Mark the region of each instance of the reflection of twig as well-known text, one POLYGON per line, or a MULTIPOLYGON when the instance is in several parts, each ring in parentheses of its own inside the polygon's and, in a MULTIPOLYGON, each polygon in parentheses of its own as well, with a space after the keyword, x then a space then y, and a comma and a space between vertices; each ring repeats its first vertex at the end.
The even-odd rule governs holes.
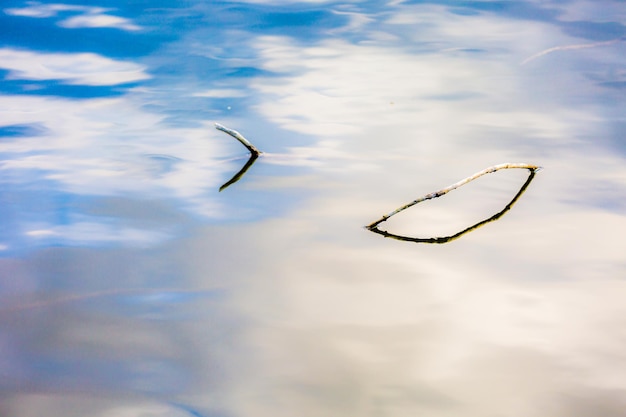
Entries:
POLYGON ((245 165, 231 178, 231 179, 221 186, 219 190, 220 192, 225 189, 229 186, 237 182, 247 171, 254 163, 258 157, 260 155, 252 153, 245 165))
POLYGON ((535 54, 527 58, 521 62, 521 65, 525 65, 525 64, 547 54, 558 51, 571 50, 584 49, 596 47, 610 45, 622 41, 626 40, 626 37, 620 37, 622 38, 613 39, 608 41, 598 42, 586 44, 580 44, 560 46, 550 48, 535 54))
POLYGON ((397 209, 366 226, 367 229, 375 233, 400 240, 428 243, 445 243, 455 239, 468 232, 497 219, 512 207, 512 206, 523 193, 534 177, 535 173, 541 168, 535 165, 524 164, 520 163, 506 163, 497 165, 487 168, 441 190, 423 196, 397 209), (528 169, 530 173, 529 177, 517 194, 502 211, 493 216, 474 225, 454 235, 446 237, 430 238, 414 238, 392 234, 382 230, 378 229, 378 225, 398 213, 421 202, 431 199, 439 197, 476 179, 486 174, 492 173, 502 169, 512 169, 515 168, 528 169))
POLYGON ((258 157, 262 152, 260 151, 253 145, 242 135, 237 131, 228 128, 220 124, 215 123, 215 127, 219 130, 224 132, 228 134, 236 139, 248 149, 252 155, 256 155, 258 157))

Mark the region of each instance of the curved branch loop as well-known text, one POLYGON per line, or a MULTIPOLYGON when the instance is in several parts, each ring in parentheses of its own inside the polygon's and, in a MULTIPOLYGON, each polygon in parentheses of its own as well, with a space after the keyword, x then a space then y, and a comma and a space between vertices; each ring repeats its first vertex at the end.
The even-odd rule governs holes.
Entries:
POLYGON ((497 220, 509 210, 518 200, 532 181, 535 175, 541 168, 535 165, 520 163, 505 163, 489 167, 443 189, 425 195, 417 199, 398 208, 366 226, 365 228, 380 235, 398 240, 425 243, 446 243, 456 239, 463 235, 480 227, 487 223, 497 220), (393 234, 378 228, 378 225, 384 222, 393 216, 421 202, 439 197, 476 179, 484 175, 495 172, 503 169, 526 169, 530 171, 529 177, 511 201, 499 212, 492 216, 469 227, 453 235, 443 237, 421 238, 411 237, 393 234))

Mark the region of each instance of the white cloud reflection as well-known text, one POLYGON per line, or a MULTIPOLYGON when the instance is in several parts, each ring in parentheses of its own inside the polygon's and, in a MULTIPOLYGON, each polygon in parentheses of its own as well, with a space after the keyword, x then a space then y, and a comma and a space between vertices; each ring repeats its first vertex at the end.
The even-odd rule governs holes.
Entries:
POLYGON ((69 245, 91 246, 95 245, 99 246, 106 245, 141 247, 149 247, 160 243, 170 238, 170 234, 165 232, 121 226, 115 223, 107 224, 101 219, 93 219, 93 222, 83 221, 75 222, 68 225, 53 225, 47 226, 43 225, 27 227, 26 235, 31 238, 37 240, 39 244, 56 244, 61 243, 69 245))
POLYGON ((560 14, 559 18, 566 21, 601 22, 607 22, 624 21, 626 18, 626 9, 622 1, 618 0, 604 0, 600 3, 593 0, 571 0, 564 2, 553 0, 547 2, 542 0, 536 2, 543 5, 547 5, 551 8, 559 10, 560 14))
MULTIPOLYGON (((179 209, 204 218, 216 218, 224 215, 219 201, 208 197, 211 192, 216 191, 236 162, 224 162, 219 156, 226 154, 220 147, 231 143, 212 139, 220 134, 208 123, 197 127, 179 128, 167 126, 163 115, 147 112, 130 97, 103 99, 76 100, 35 96, 0 96, 0 126, 17 124, 40 126, 45 133, 1 141, 0 148, 4 160, 0 161, 0 171, 8 183, 37 181, 47 184, 58 193, 67 193, 84 197, 126 197, 142 200, 165 199, 179 209)), ((144 231, 127 226, 113 227, 105 216, 99 220, 95 217, 88 221, 58 226, 26 227, 29 225, 13 225, 35 237, 78 244, 82 239, 84 244, 126 242, 131 245, 140 245, 162 241, 170 237, 168 233, 144 231)))
POLYGON ((244 90, 232 89, 211 89, 209 90, 201 91, 193 93, 192 94, 193 97, 222 98, 233 98, 244 97, 248 94, 244 90))
MULTIPOLYGON (((263 37, 254 41, 265 69, 284 74, 280 79, 260 79, 252 87, 273 98, 257 106, 260 112, 286 128, 312 134, 337 135, 352 134, 385 125, 401 126, 414 132, 447 131, 454 135, 453 129, 469 124, 478 116, 483 118, 489 114, 505 123, 540 128, 544 123, 533 123, 532 118, 546 120, 545 111, 514 108, 511 104, 511 94, 516 94, 515 101, 528 99, 518 85, 522 80, 517 66, 524 58, 545 49, 545 39, 566 39, 549 25, 511 19, 495 19, 486 13, 468 16, 451 13, 445 6, 420 5, 403 7, 400 12, 381 15, 373 25, 371 39, 356 43, 338 39, 323 40, 311 46, 303 45, 287 37, 263 37), (410 38, 400 46, 397 39, 401 36, 410 38), (381 32, 386 32, 391 36, 386 39, 380 36, 381 32)), ((554 137, 565 132, 549 132, 554 137)), ((576 109, 572 108, 565 111, 576 113, 576 109)))
POLYGON ((38 18, 45 18, 55 16, 60 12, 73 11, 93 13, 102 13, 110 9, 77 5, 61 4, 41 4, 37 2, 26 2, 30 6, 19 8, 10 8, 4 9, 4 13, 11 15, 38 18))
POLYGON ((8 48, 0 48, 0 67, 9 71, 7 79, 46 80, 61 80, 69 84, 77 84, 97 86, 107 86, 135 82, 150 78, 143 66, 130 62, 119 61, 92 53, 44 53, 8 48))
POLYGON ((116 16, 102 14, 90 15, 84 15, 72 17, 59 22, 59 26, 67 28, 96 28, 109 27, 132 31, 136 31, 141 29, 140 27, 130 22, 130 20, 116 16))
POLYGON ((284 128, 336 141, 339 137, 343 151, 355 147, 371 150, 383 136, 394 136, 408 148, 423 151, 425 147, 447 147, 467 136, 469 130, 486 127, 513 130, 516 137, 527 135, 559 141, 576 132, 587 115, 586 110, 572 107, 554 107, 549 115, 544 110, 511 103, 512 99, 521 104, 529 103, 527 93, 516 85, 523 81, 513 69, 509 60, 485 59, 454 50, 417 54, 387 46, 355 45, 339 40, 324 41, 312 47, 303 47, 286 38, 264 37, 257 42, 266 69, 284 74, 280 77, 256 80, 251 87, 270 98, 257 105, 258 112, 284 128), (441 140, 431 140, 435 136, 441 140))
MULTIPOLYGON (((496 150, 521 144, 543 148, 550 156, 542 155, 541 165, 548 158, 559 158, 557 149, 572 143, 572 138, 596 135, 607 110, 611 108, 602 98, 607 92, 588 79, 586 69, 598 73, 611 71, 619 57, 619 43, 613 41, 601 48, 604 54, 588 55, 586 49, 571 50, 567 71, 560 66, 564 63, 551 60, 535 59, 532 66, 520 66, 520 62, 531 56, 538 57, 555 44, 574 44, 580 40, 565 34, 557 27, 549 23, 502 17, 490 13, 458 14, 443 6, 423 4, 398 7, 395 12, 376 16, 376 21, 363 29, 364 40, 355 42, 334 38, 306 44, 285 36, 269 36, 257 38, 252 45, 259 51, 262 67, 280 76, 256 78, 250 86, 265 98, 256 107, 261 114, 284 128, 317 137, 320 144, 333 143, 336 151, 344 153, 383 150, 387 155, 399 148, 407 158, 419 155, 420 166, 433 169, 432 162, 453 159, 459 163, 474 162, 466 168, 467 174, 504 160, 492 160, 496 150), (589 101, 581 102, 580 97, 588 97, 589 101)), ((506 160, 527 159, 528 152, 511 152, 506 160)), ((607 148, 607 158, 615 158, 607 148)))
MULTIPOLYGON (((599 212, 574 213, 564 218, 562 205, 546 206, 546 200, 531 189, 529 206, 538 205, 551 213, 541 218, 523 206, 513 209, 514 222, 505 221, 446 246, 409 245, 372 236, 357 227, 358 218, 369 216, 372 207, 354 182, 346 182, 281 219, 234 227, 228 231, 239 238, 229 242, 210 229, 179 249, 190 255, 186 264, 200 283, 215 264, 201 255, 220 244, 220 254, 245 254, 247 263, 227 267, 229 280, 239 289, 235 310, 246 313, 253 322, 241 338, 241 357, 230 364, 235 380, 227 397, 235 414, 283 417, 308 409, 312 415, 426 414, 434 416, 535 415, 550 410, 553 416, 570 416, 569 409, 562 406, 563 397, 600 393, 603 398, 588 405, 600 410, 604 401, 615 402, 626 387, 626 379, 615 364, 625 360, 623 334, 625 306, 620 302, 625 286, 620 278, 624 268, 619 244, 613 247, 603 242, 620 243, 626 222, 623 217, 599 212), (268 246, 266 238, 271 235, 273 244, 268 246)), ((205 404, 200 390, 193 402, 205 404)), ((546 172, 536 181, 550 180, 546 172)), ((377 189, 370 193, 379 196, 385 192, 377 189)))
POLYGON ((141 28, 130 20, 122 17, 106 14, 114 9, 90 6, 62 4, 42 4, 35 2, 28 2, 29 6, 18 8, 10 8, 4 9, 5 13, 10 15, 37 18, 49 18, 57 16, 59 13, 74 12, 80 14, 58 22, 59 26, 67 28, 86 28, 107 27, 130 31, 140 30, 141 28))

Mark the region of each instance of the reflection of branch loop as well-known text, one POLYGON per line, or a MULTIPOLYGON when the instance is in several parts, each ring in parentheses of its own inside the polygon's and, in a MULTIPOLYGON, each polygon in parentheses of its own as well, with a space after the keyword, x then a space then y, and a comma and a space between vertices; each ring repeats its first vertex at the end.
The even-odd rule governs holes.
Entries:
POLYGON ((534 178, 537 171, 542 168, 534 165, 524 164, 507 164, 493 166, 485 169, 450 186, 438 191, 428 194, 413 201, 399 208, 368 225, 366 229, 383 236, 398 240, 422 243, 446 243, 456 239, 467 233, 480 227, 487 223, 497 220, 507 212, 517 201, 525 191, 534 178), (483 175, 495 172, 501 169, 511 169, 516 168, 528 169, 530 173, 526 181, 510 202, 499 212, 494 215, 471 226, 453 235, 444 237, 422 238, 411 237, 393 234, 378 228, 378 225, 382 223, 394 215, 412 206, 427 200, 439 197, 474 180, 483 175))

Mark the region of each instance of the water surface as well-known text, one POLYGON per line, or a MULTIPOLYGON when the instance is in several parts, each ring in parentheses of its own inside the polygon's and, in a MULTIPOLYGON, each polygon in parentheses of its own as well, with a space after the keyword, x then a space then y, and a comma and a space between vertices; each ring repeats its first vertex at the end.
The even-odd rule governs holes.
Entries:
MULTIPOLYGON (((626 386, 625 217, 626 8, 621 1, 389 1, 262 1, 123 2, 104 0, 96 4, 4 1, 0 15, 0 360, 0 414, 14 417, 49 416, 496 416, 573 416, 624 415, 626 386), (507 161, 544 166, 516 203, 504 216, 447 244, 431 245, 386 239, 362 228, 383 214, 486 168, 507 161), (213 126, 217 122, 239 131, 264 153, 237 182, 218 191, 248 160, 246 148, 213 126)), ((390 232, 422 237, 451 235, 502 210, 524 183, 528 172, 507 170, 489 174, 444 196, 406 210, 384 224, 390 232)))

